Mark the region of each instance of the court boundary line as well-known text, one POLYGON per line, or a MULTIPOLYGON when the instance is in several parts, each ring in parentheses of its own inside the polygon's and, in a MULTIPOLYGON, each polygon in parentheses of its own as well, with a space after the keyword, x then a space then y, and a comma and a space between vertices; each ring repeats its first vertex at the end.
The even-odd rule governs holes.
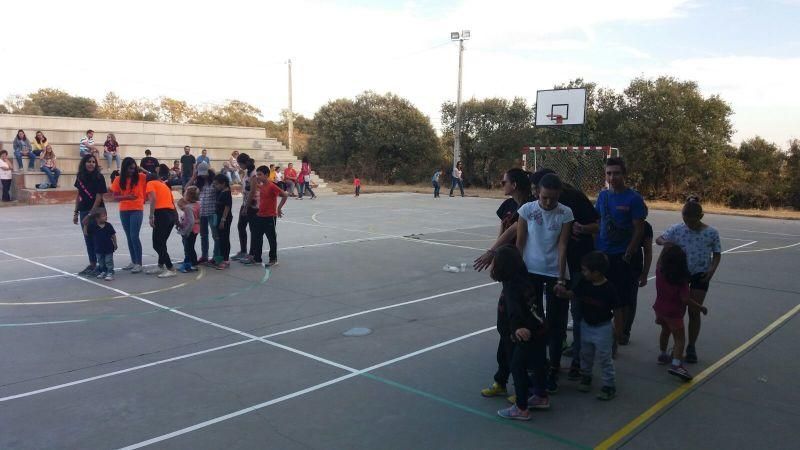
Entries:
POLYGON ((493 326, 482 329, 445 341, 412 352, 341 376, 264 402, 260 403, 177 430, 120 448, 120 450, 133 450, 161 442, 179 436, 190 433, 227 420, 279 403, 310 393, 341 382, 405 360, 487 332, 497 328, 493 326))
MULTIPOLYGON (((151 362, 103 374, 43 388, 0 398, 0 403, 15 399, 27 397, 94 381, 143 369, 225 349, 257 341, 250 338, 238 342, 151 362)), ((265 335, 259 337, 266 339, 324 325, 335 322, 372 313, 401 307, 413 304, 426 302, 434 299, 479 289, 497 284, 497 282, 491 282, 437 294, 421 298, 364 310, 344 315, 265 335)))
POLYGON ((697 375, 690 381, 678 387, 666 396, 662 398, 644 412, 619 429, 613 434, 594 447, 597 450, 604 450, 609 449, 619 444, 624 444, 636 437, 636 435, 659 418, 666 408, 695 391, 713 375, 739 358, 740 355, 763 341, 779 328, 800 312, 800 303, 792 308, 748 340, 727 354, 697 375))

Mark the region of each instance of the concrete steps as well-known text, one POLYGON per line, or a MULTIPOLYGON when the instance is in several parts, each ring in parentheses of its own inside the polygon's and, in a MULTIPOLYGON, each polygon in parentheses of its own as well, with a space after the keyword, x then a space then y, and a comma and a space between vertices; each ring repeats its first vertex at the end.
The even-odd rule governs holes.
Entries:
MULTIPOLYGON (((183 124, 171 124, 116 120, 67 118, 42 116, 0 115, 0 141, 13 159, 12 142, 18 129, 25 130, 29 139, 33 139, 37 130, 42 130, 57 156, 57 166, 62 172, 59 182, 61 188, 36 195, 22 191, 35 190, 36 185, 47 181, 46 175, 39 170, 40 161, 32 172, 14 174, 21 200, 23 195, 30 197, 57 198, 61 189, 72 190, 80 160, 78 144, 87 129, 95 130, 95 145, 101 148, 107 133, 114 133, 120 145, 120 154, 123 158, 129 156, 139 162, 144 156, 145 149, 150 149, 153 155, 162 163, 172 166, 172 162, 184 154, 183 147, 189 144, 195 157, 200 156, 202 148, 206 148, 213 169, 219 172, 234 150, 250 155, 259 166, 273 164, 286 168, 290 162, 299 168, 301 161, 275 138, 266 137, 264 129, 256 128, 183 124)), ((314 191, 322 194, 336 195, 321 178, 312 172, 312 181, 319 186, 314 191)), ((107 178, 112 169, 107 168, 105 160, 101 154, 100 165, 107 178)))

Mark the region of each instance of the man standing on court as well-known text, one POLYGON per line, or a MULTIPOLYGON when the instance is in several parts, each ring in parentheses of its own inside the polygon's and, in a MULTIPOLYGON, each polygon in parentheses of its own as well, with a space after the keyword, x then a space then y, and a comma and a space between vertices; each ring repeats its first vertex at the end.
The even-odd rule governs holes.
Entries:
MULTIPOLYGON (((606 159, 605 174, 609 188, 599 193, 595 207, 600 217, 599 231, 596 243, 597 250, 606 254, 609 260, 609 266, 607 277, 617 289, 620 307, 614 310, 614 326, 615 340, 614 353, 616 353, 616 343, 621 342, 625 323, 626 311, 634 301, 633 293, 638 281, 634 275, 634 271, 630 263, 642 240, 647 210, 642 196, 627 186, 625 181, 626 169, 624 161, 619 156, 606 159)), ((590 226, 583 226, 583 232, 592 231, 590 226)))
POLYGON ((191 149, 188 145, 184 147, 184 155, 180 158, 181 168, 181 176, 182 188, 184 191, 188 182, 191 178, 193 174, 196 161, 195 157, 191 153, 191 149))

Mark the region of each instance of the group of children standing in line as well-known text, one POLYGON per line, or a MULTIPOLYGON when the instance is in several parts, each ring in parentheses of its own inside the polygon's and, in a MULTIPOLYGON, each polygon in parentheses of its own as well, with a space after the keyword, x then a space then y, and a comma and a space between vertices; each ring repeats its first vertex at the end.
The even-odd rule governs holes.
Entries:
MULTIPOLYGON (((277 265, 276 219, 282 216, 282 208, 289 194, 271 180, 268 166, 255 167, 255 162, 246 154, 240 154, 237 161, 247 169, 243 184, 243 203, 238 215, 238 227, 241 251, 231 258, 230 234, 234 215, 229 178, 223 174, 215 174, 204 161, 197 164, 180 200, 175 202, 171 188, 167 183, 170 168, 163 164, 159 165, 154 175, 138 166, 133 158, 124 158, 119 176, 113 178, 110 191, 120 203, 120 217, 127 240, 132 262, 122 269, 135 273, 142 272, 164 278, 176 276, 178 271, 185 273, 197 270, 201 263, 221 271, 230 267, 230 259, 238 260, 245 265, 262 265, 263 234, 267 235, 270 247, 267 267, 277 265), (158 265, 146 270, 142 268, 139 232, 142 224, 145 202, 150 204, 149 223, 153 230, 153 248, 158 254, 158 265), (174 227, 181 237, 184 251, 184 260, 175 269, 167 249, 167 243, 174 227), (201 257, 195 248, 198 234, 201 238, 201 257), (252 245, 247 250, 247 233, 249 227, 252 245), (209 234, 213 240, 213 252, 209 253, 209 234)), ((99 172, 96 155, 88 154, 82 159, 75 185, 78 190, 74 222, 81 223, 91 264, 79 274, 110 281, 114 279, 113 253, 117 248, 116 231, 109 222, 101 195, 106 192, 105 180, 99 172)))
MULTIPOLYGON (((558 378, 568 315, 571 309, 574 323, 573 360, 567 379, 578 381, 577 391, 591 392, 595 361, 600 366, 602 385, 596 398, 611 401, 617 392, 614 362, 619 345, 628 345, 636 302, 636 290, 648 282, 652 229, 646 221, 647 210, 640 195, 624 184, 625 166, 620 158, 608 158, 606 166, 607 190, 603 191, 594 205, 578 190, 561 182, 556 174, 548 170, 530 174, 520 169, 512 169, 504 175, 503 185, 508 198, 497 212, 501 222, 500 234, 494 245, 474 263, 477 271, 491 266, 491 278, 502 283, 502 293, 498 305, 498 330, 500 337, 497 354, 498 369, 491 386, 481 391, 483 397, 506 396, 508 378, 513 376, 515 395, 508 397, 513 406, 497 411, 502 418, 530 421, 530 410, 550 408, 549 395, 558 392, 558 378)), ((722 259, 719 232, 702 222, 702 207, 696 198, 689 198, 683 209, 683 222, 669 227, 655 241, 663 247, 656 266, 655 322, 660 326, 658 364, 669 365, 668 373, 685 381, 693 379, 684 364, 697 362, 696 343, 700 328, 700 316, 708 313, 703 303, 709 282, 722 259), (689 312, 688 345, 684 317, 689 312), (668 354, 670 337, 674 343, 668 354)))

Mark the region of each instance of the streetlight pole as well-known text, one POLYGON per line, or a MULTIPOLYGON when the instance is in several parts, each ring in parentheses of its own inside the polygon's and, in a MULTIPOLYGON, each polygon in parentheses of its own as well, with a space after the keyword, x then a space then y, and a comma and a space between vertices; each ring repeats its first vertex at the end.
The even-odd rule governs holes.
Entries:
POLYGON ((454 130, 453 166, 455 170, 457 162, 460 160, 460 146, 461 124, 462 119, 461 114, 462 83, 463 67, 463 62, 464 40, 471 38, 471 33, 468 29, 461 32, 451 32, 451 41, 459 40, 459 55, 458 78, 458 83, 456 107, 456 114, 454 130))
POLYGON ((290 152, 293 152, 293 117, 292 94, 292 63, 290 58, 288 61, 288 113, 287 117, 288 133, 288 148, 290 152))

